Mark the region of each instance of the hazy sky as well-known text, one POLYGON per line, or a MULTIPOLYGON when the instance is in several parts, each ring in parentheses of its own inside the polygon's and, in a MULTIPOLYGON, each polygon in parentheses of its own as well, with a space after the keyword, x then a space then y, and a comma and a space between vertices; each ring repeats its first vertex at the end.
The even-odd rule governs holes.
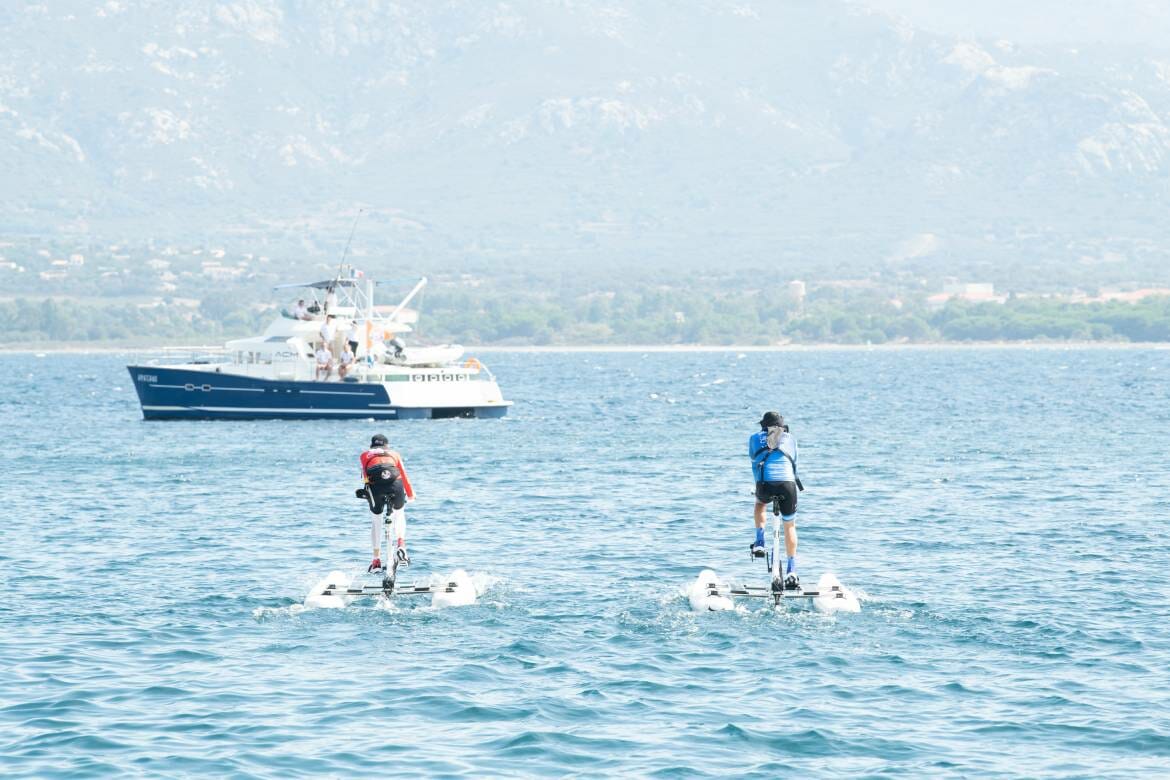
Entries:
POLYGON ((1170 0, 860 0, 873 7, 903 15, 919 27, 950 34, 1003 38, 1025 43, 1089 43, 1136 44, 1164 49, 1170 57, 1170 0))

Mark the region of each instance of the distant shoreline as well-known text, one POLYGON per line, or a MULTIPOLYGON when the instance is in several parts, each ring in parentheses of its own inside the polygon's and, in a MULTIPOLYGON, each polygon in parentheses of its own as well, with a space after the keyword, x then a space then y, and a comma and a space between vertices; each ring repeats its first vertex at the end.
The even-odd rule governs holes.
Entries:
POLYGON ((917 343, 849 344, 823 343, 796 344, 761 346, 757 345, 636 345, 629 346, 613 345, 583 346, 493 346, 467 347, 467 351, 494 352, 662 352, 805 352, 828 351, 886 351, 952 349, 1139 349, 1170 350, 1170 342, 1115 342, 1093 341, 1063 342, 954 342, 940 341, 917 343))
MULTIPOLYGON (((466 353, 724 353, 811 352, 834 351, 903 351, 995 349, 1014 350, 1170 350, 1170 342, 1048 341, 1033 342, 1027 341, 963 342, 937 341, 916 343, 850 344, 823 343, 770 345, 519 345, 508 346, 500 345, 464 346, 466 353)), ((121 354, 161 353, 165 350, 190 351, 213 348, 209 345, 154 347, 137 346, 79 345, 29 347, 23 344, 0 344, 0 354, 121 354)))

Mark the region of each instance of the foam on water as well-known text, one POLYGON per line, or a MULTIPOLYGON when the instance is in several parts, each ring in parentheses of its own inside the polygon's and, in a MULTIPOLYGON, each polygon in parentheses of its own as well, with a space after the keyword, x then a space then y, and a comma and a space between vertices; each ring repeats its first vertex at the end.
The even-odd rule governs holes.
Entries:
POLYGON ((502 586, 504 581, 501 577, 485 572, 472 572, 470 577, 476 596, 481 597, 485 596, 490 590, 498 588, 502 586))
POLYGON ((442 580, 442 584, 446 586, 438 589, 432 594, 432 607, 436 608, 462 606, 467 606, 475 603, 477 595, 476 589, 470 576, 462 569, 457 569, 442 580))
POLYGON ((290 617, 297 617, 310 608, 301 603, 296 603, 281 607, 274 607, 268 606, 256 607, 252 612, 252 616, 255 620, 260 621, 271 618, 290 617))

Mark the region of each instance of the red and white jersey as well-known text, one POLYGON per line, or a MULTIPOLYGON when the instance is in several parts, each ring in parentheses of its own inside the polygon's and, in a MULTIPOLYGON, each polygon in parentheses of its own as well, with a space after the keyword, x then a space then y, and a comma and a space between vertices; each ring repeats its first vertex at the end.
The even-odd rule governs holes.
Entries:
POLYGON ((412 501, 415 497, 414 491, 407 475, 402 456, 395 451, 387 448, 373 448, 363 453, 360 457, 363 481, 367 482, 367 473, 370 468, 376 465, 388 465, 392 463, 397 470, 402 481, 406 497, 412 501))

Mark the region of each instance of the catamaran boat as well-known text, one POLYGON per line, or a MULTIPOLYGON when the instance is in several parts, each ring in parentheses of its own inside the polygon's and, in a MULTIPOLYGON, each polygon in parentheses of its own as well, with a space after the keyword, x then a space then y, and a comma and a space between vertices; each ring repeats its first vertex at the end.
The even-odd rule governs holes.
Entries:
POLYGON ((366 278, 358 271, 343 265, 335 278, 313 283, 282 285, 276 289, 303 288, 314 303, 295 312, 283 311, 261 336, 230 341, 223 347, 180 362, 159 359, 128 366, 145 419, 430 419, 460 417, 503 417, 512 403, 503 399, 494 375, 476 357, 465 358, 462 346, 407 347, 401 338, 417 320, 417 312, 406 307, 428 281, 424 276, 395 307, 374 306, 374 292, 379 283, 366 278), (348 365, 339 365, 349 343, 358 342, 348 365))

